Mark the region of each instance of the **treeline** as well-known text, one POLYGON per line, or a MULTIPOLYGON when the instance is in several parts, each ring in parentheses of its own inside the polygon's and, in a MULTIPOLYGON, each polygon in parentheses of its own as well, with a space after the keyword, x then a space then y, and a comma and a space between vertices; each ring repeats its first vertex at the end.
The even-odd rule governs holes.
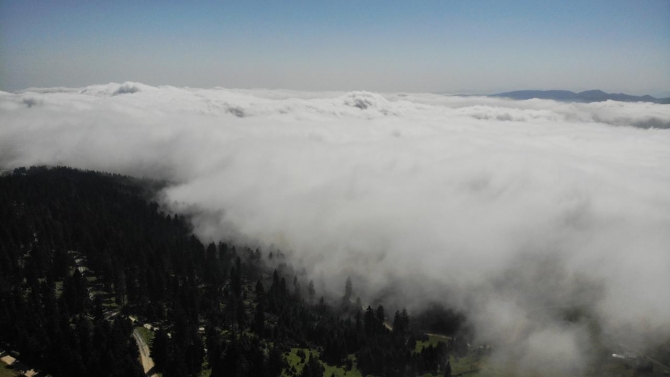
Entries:
MULTIPOLYGON (((130 321, 122 316, 106 320, 101 302, 92 300, 87 279, 77 267, 74 256, 68 250, 89 249, 92 263, 119 263, 125 255, 108 244, 124 242, 126 224, 130 224, 123 211, 133 207, 135 212, 127 214, 145 223, 150 222, 155 208, 146 203, 139 187, 118 177, 60 169, 33 168, 29 170, 17 169, 13 174, 0 177, 0 301, 0 339, 9 349, 17 351, 22 361, 56 376, 143 376, 143 370, 138 361, 139 351, 131 336, 132 328, 130 321)), ((111 285, 118 284, 123 268, 115 272, 111 267, 105 276, 111 285)))
MULTIPOLYGON (((384 306, 361 308, 360 299, 354 300, 351 280, 347 280, 341 300, 333 301, 319 296, 306 274, 295 272, 279 250, 263 251, 223 243, 204 245, 192 235, 188 222, 181 216, 162 213, 158 204, 150 200, 161 185, 157 182, 65 168, 29 168, 0 177, 0 245, 0 340, 19 353, 23 361, 57 376, 124 376, 143 375, 128 315, 138 316, 158 327, 150 349, 158 371, 165 376, 198 376, 204 367, 210 369, 212 376, 251 376, 276 377, 280 375, 323 376, 321 363, 359 369, 363 375, 402 376, 449 370, 448 354, 467 352, 463 339, 459 337, 415 353, 415 345, 422 335, 413 330, 406 309, 387 314, 384 306), (288 365, 284 356, 293 348, 317 350, 318 358, 312 355, 300 372, 288 365)), ((458 331, 463 318, 453 315, 439 325, 453 335, 458 331)))

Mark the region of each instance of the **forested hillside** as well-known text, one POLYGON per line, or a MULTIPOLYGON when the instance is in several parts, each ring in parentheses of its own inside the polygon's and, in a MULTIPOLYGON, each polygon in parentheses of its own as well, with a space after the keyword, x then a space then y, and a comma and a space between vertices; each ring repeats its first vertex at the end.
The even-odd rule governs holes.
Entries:
MULTIPOLYGON (((355 375, 402 376, 431 372, 452 373, 448 355, 465 355, 468 351, 464 337, 429 338, 416 331, 406 310, 387 312, 382 305, 365 309, 353 293, 352 283, 343 276, 342 297, 323 298, 305 273, 295 272, 280 250, 253 250, 223 242, 204 245, 192 234, 185 218, 160 212, 158 204, 151 201, 161 184, 157 182, 66 168, 17 169, 0 177, 0 314, 0 342, 25 362, 55 376, 143 376, 137 345, 133 339, 131 318, 154 324, 148 335, 155 370, 165 376, 288 376, 355 375)), ((454 336, 464 318, 447 310, 449 322, 440 324, 454 336)))

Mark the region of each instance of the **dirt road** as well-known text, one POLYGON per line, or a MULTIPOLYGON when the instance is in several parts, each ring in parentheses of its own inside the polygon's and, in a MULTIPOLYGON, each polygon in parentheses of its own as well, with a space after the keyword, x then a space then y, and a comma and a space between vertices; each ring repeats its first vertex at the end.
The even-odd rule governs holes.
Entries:
POLYGON ((141 361, 144 371, 147 376, 156 376, 156 373, 154 371, 154 363, 150 356, 150 351, 149 347, 144 340, 138 331, 134 329, 133 336, 137 343, 140 353, 140 357, 141 361))

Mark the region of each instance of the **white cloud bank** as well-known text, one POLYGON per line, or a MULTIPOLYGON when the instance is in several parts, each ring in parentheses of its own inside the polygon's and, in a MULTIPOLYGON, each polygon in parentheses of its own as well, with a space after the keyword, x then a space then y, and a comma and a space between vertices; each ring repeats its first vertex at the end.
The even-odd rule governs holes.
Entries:
POLYGON ((506 356, 515 355, 520 371, 531 370, 539 364, 576 375, 586 367, 587 332, 583 324, 557 321, 555 309, 579 307, 598 319, 611 342, 638 348, 651 341, 647 334, 670 334, 670 129, 670 105, 613 102, 574 104, 540 100, 520 101, 479 97, 453 97, 427 94, 309 93, 286 91, 173 88, 127 83, 76 88, 31 89, 15 94, 0 92, 0 167, 57 164, 167 179, 175 183, 165 191, 164 202, 173 209, 193 213, 198 234, 205 240, 232 237, 272 244, 287 250, 318 280, 339 291, 344 275, 354 276, 361 294, 368 299, 393 286, 411 306, 430 300, 446 302, 467 311, 481 340, 505 345, 506 356), (553 354, 560 355, 562 363, 548 363, 553 354))

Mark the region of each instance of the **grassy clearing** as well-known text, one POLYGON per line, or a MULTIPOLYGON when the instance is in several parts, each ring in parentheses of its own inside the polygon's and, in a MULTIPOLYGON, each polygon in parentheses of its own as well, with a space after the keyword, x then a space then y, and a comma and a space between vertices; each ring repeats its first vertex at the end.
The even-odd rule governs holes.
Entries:
MULTIPOLYGON (((463 357, 457 358, 453 356, 450 356, 450 362, 452 369, 452 374, 458 374, 474 370, 482 369, 483 365, 483 360, 476 356, 471 353, 463 357)), ((467 375, 478 375, 475 373, 471 373, 467 375)))
POLYGON ((437 346, 438 342, 442 342, 447 343, 449 339, 449 337, 437 335, 429 335, 429 339, 426 341, 417 341, 416 346, 414 352, 420 352, 423 347, 427 347, 431 345, 433 346, 437 346))
MULTIPOLYGON (((469 355, 464 357, 458 358, 451 356, 449 358, 452 369, 452 375, 457 375, 461 374, 468 377, 481 377, 485 376, 490 377, 496 376, 497 377, 507 376, 503 374, 490 374, 488 370, 483 365, 482 360, 473 355, 469 355)), ((423 377, 443 377, 443 373, 438 373, 434 374, 428 373, 421 376, 423 377)), ((510 377, 515 375, 511 374, 510 377)))
POLYGON ((290 352, 284 355, 286 361, 288 365, 282 373, 282 376, 290 376, 286 373, 288 369, 295 368, 296 374, 300 374, 305 364, 307 359, 311 356, 311 352, 318 356, 318 352, 308 349, 292 348, 290 352), (298 356, 298 353, 301 349, 305 354, 304 360, 298 356))
POLYGON ((7 365, 1 362, 0 363, 0 377, 15 377, 20 376, 20 374, 7 366, 7 365))
MULTIPOLYGON (((308 349, 292 348, 290 353, 284 355, 288 366, 282 373, 282 377, 288 377, 287 369, 295 369, 297 376, 301 373, 308 358, 312 355, 319 356, 318 352, 308 349), (304 360, 298 356, 298 350, 302 350, 305 354, 304 360)), ((329 377, 333 376, 338 377, 363 377, 356 367, 356 360, 355 355, 349 355, 349 358, 354 362, 352 370, 348 371, 341 367, 333 366, 321 362, 325 369, 324 373, 324 377, 329 377)))
POLYGON ((338 377, 363 377, 359 370, 356 367, 356 357, 352 354, 347 357, 353 361, 353 365, 352 369, 348 371, 342 367, 330 366, 322 362, 325 368, 324 377, 329 377, 333 376, 338 377))

